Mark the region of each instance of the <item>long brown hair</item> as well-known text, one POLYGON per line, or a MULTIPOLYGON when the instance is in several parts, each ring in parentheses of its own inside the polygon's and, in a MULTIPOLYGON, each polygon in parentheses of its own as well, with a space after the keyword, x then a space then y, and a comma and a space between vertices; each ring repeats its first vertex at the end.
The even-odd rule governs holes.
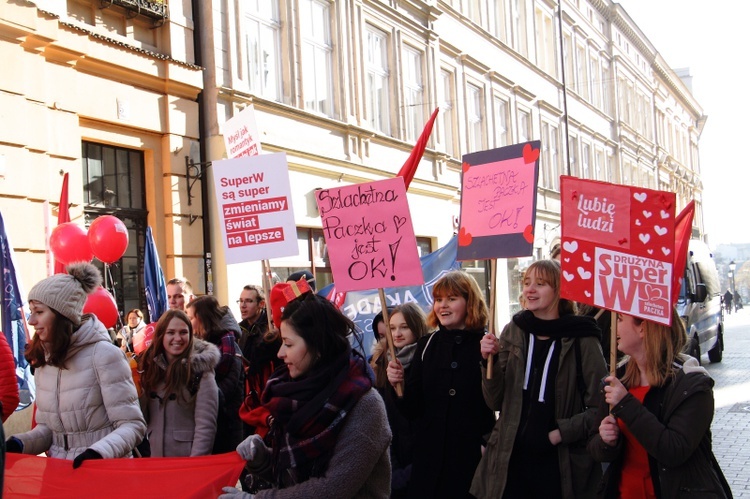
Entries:
POLYGON ((139 368, 141 372, 140 381, 142 394, 149 394, 162 380, 165 385, 165 397, 173 393, 183 395, 183 388, 188 385, 191 375, 191 364, 189 360, 193 350, 194 338, 192 325, 187 315, 180 310, 170 310, 163 314, 156 325, 152 342, 142 356, 139 362, 139 368), (184 351, 171 363, 167 362, 164 347, 164 338, 170 322, 176 317, 187 325, 189 336, 188 344, 184 351), (166 373, 162 374, 163 369, 157 364, 157 359, 166 365, 166 373))
MULTIPOLYGON (((72 336, 78 328, 72 321, 61 314, 54 309, 48 307, 54 314, 54 321, 49 333, 50 339, 47 343, 46 349, 44 343, 38 335, 35 335, 30 343, 26 346, 25 353, 25 358, 33 368, 39 368, 48 365, 57 367, 61 369, 65 369, 65 363, 72 340, 72 336)), ((88 316, 89 315, 82 316, 82 324, 88 316)))
POLYGON ((222 329, 221 324, 221 320, 228 311, 226 307, 220 306, 218 301, 213 295, 206 295, 195 298, 188 303, 186 308, 192 308, 194 316, 197 317, 204 331, 206 340, 216 344, 220 343, 222 336, 226 333, 222 329))
MULTIPOLYGON (((643 342, 646 364, 645 369, 650 386, 663 386, 669 378, 674 376, 676 372, 674 365, 678 355, 682 353, 687 343, 687 336, 684 325, 677 311, 673 307, 672 316, 672 324, 669 326, 651 321, 633 317, 634 322, 636 326, 643 325, 643 342)), ((639 367, 635 359, 629 358, 625 372, 621 382, 627 387, 639 386, 641 383, 639 367)))
MULTIPOLYGON (((481 290, 475 279, 471 275, 464 271, 452 271, 443 275, 435 284, 432 291, 433 298, 440 296, 461 296, 465 298, 466 302, 466 310, 465 329, 478 329, 486 327, 490 315, 481 290)), ((433 328, 439 327, 440 323, 433 307, 430 311, 427 318, 427 324, 433 328)))
MULTIPOLYGON (((389 318, 398 313, 402 314, 407 325, 414 335, 416 343, 422 336, 429 335, 425 314, 417 304, 409 302, 397 306, 389 310, 389 318)), ((386 372, 388 361, 386 338, 381 338, 378 342, 373 350, 373 355, 371 361, 371 366, 375 370, 376 379, 375 386, 381 388, 389 385, 386 372)))

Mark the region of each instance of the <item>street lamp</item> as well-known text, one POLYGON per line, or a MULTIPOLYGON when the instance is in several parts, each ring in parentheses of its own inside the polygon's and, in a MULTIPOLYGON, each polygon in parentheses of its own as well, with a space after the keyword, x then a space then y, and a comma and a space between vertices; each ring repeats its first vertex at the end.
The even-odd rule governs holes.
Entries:
POLYGON ((733 259, 731 262, 730 260, 729 267, 730 271, 729 276, 731 279, 731 284, 732 292, 734 293, 736 289, 735 286, 735 276, 736 264, 733 259))

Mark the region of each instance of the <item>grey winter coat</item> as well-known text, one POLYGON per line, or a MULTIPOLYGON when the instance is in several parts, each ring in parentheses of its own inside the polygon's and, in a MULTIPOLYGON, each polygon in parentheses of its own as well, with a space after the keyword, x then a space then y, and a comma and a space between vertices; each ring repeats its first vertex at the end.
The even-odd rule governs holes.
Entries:
MULTIPOLYGON (((607 374, 599 339, 594 336, 576 338, 580 343, 582 376, 587 391, 582 397, 578 390, 576 376, 577 371, 574 344, 576 340, 565 336, 560 339, 561 347, 557 373, 555 379, 555 417, 563 442, 557 446, 563 497, 573 499, 592 497, 601 474, 600 466, 591 459, 586 450, 586 444, 598 426, 596 416, 599 400, 599 381, 607 374), (582 399, 587 409, 582 413, 582 399)), ((478 498, 501 498, 506 486, 508 468, 522 414, 522 391, 530 336, 512 320, 503 330, 500 337, 500 351, 495 362, 492 379, 486 379, 486 369, 483 368, 482 386, 486 403, 493 410, 501 412, 492 431, 484 454, 472 482, 471 493, 478 498)), ((581 324, 584 328, 593 327, 593 320, 589 319, 591 325, 581 324)), ((582 317, 567 320, 588 319, 582 317)))
POLYGON ((134 447, 144 438, 146 425, 140 408, 131 370, 123 352, 111 342, 107 329, 94 315, 84 315, 82 324, 73 334, 64 369, 48 365, 36 369, 34 377, 37 391, 36 427, 25 433, 14 436, 23 442, 23 453, 36 455, 45 451, 51 457, 71 460, 90 447, 104 458, 116 458, 129 456, 134 447))
MULTIPOLYGON (((213 371, 220 357, 219 351, 214 345, 195 338, 190 361, 192 377, 179 394, 166 394, 164 383, 160 383, 155 389, 141 395, 141 405, 148 427, 147 433, 149 438, 152 457, 184 457, 209 455, 213 447, 216 430, 218 406, 218 390, 213 371)), ((164 357, 159 357, 156 361, 157 368, 166 373, 167 364, 164 357)))
MULTIPOLYGON (((246 498, 269 499, 329 497, 346 498, 378 498, 387 499, 390 495, 391 481, 391 470, 389 452, 391 433, 388 423, 384 403, 374 387, 360 399, 347 416, 334 448, 333 453, 324 476, 311 478, 298 484, 285 484, 284 488, 262 490, 253 496, 246 494, 242 496, 246 498)), ((247 468, 250 472, 271 480, 271 450, 258 453, 266 457, 265 461, 248 463, 247 468)))
MULTIPOLYGON (((651 387, 642 404, 629 392, 612 410, 612 414, 622 421, 647 451, 655 493, 658 498, 692 497, 717 498, 732 497, 731 491, 712 453, 710 427, 714 413, 713 382, 708 373, 694 358, 680 354, 675 370, 675 377, 662 387, 651 387)), ((587 447, 597 461, 611 462, 599 497, 618 497, 624 447, 622 436, 614 448, 604 444, 598 432, 587 447)), ((607 414, 608 408, 603 400, 599 412, 599 421, 607 414)), ((617 370, 619 375, 624 374, 624 365, 617 370)))

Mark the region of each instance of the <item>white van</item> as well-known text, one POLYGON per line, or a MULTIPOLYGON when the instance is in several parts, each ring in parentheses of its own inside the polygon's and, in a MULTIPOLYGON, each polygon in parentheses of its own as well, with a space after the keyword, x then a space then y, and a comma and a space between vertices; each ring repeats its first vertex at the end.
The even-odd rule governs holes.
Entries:
POLYGON ((719 276, 712 254, 707 246, 700 240, 689 240, 689 250, 684 279, 676 306, 678 312, 685 324, 688 336, 688 344, 686 352, 700 361, 701 353, 707 351, 709 360, 716 363, 721 362, 724 347, 723 338, 723 317, 719 276))

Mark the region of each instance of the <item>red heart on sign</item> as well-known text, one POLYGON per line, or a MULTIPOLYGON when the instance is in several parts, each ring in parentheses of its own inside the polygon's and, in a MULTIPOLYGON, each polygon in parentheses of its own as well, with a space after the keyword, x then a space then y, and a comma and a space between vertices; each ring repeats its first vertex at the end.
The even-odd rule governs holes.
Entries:
POLYGON ((458 241, 460 246, 467 246, 471 244, 473 238, 471 234, 467 231, 465 227, 462 227, 459 233, 459 239, 458 241))
POLYGON ((462 165, 462 169, 463 173, 466 173, 469 169, 471 165, 469 163, 465 162, 463 162, 462 165))
POLYGON ((532 244, 534 240, 533 227, 532 225, 528 225, 524 231, 523 235, 525 240, 529 243, 532 244))
POLYGON ((523 149, 523 154, 524 162, 527 164, 535 162, 539 158, 540 150, 538 149, 533 149, 530 143, 527 143, 523 149))

